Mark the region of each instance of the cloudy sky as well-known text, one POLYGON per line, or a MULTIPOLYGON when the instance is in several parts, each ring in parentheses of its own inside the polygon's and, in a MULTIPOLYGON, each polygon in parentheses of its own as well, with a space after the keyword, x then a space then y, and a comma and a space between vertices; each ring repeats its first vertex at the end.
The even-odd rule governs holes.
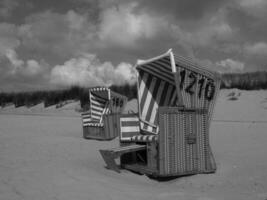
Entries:
POLYGON ((130 83, 134 81, 133 74, 133 66, 137 59, 143 59, 152 57, 162 53, 171 48, 178 54, 191 57, 201 64, 222 72, 237 72, 267 70, 267 0, 168 0, 138 0, 134 1, 122 0, 16 0, 0 0, 0 91, 12 91, 50 89, 59 88, 76 84, 88 86, 130 83))

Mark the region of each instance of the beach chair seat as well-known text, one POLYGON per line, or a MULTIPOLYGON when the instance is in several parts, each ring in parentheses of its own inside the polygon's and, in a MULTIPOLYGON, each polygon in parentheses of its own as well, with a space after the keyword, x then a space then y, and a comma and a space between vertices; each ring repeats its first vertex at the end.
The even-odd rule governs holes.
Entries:
POLYGON ((134 144, 136 145, 129 145, 121 147, 118 147, 110 149, 103 150, 99 150, 107 166, 107 168, 111 169, 117 172, 120 172, 120 170, 118 166, 115 161, 115 159, 120 157, 122 155, 127 153, 136 152, 141 150, 145 150, 146 149, 146 145, 138 145, 134 144))

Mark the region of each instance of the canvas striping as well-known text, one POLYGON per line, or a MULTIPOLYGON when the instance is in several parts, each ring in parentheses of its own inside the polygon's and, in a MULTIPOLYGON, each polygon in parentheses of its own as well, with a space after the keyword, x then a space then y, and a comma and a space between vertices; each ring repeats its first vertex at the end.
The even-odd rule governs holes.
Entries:
POLYGON ((157 123, 155 123, 156 115, 157 117, 157 112, 159 105, 159 103, 163 95, 164 91, 163 89, 164 89, 166 83, 165 81, 161 81, 159 87, 158 86, 158 91, 155 98, 155 102, 152 109, 151 115, 151 119, 150 121, 155 124, 159 124, 157 123))
MULTIPOLYGON (((169 103, 167 99, 170 98, 171 93, 174 93, 175 88, 170 84, 168 83, 164 84, 166 85, 160 87, 164 87, 165 90, 157 88, 160 86, 161 82, 162 81, 158 81, 159 79, 155 80, 157 79, 151 75, 149 75, 153 77, 153 81, 151 84, 147 84, 148 91, 140 94, 141 99, 141 106, 140 104, 141 110, 141 115, 143 119, 145 117, 144 121, 145 120, 149 122, 154 123, 158 120, 155 119, 157 118, 156 113, 153 113, 153 118, 151 118, 152 114, 151 115, 152 111, 151 111, 155 104, 156 104, 155 108, 161 102, 163 102, 163 104, 168 105, 170 102, 169 103), (163 94, 162 96, 158 90, 164 91, 164 96, 163 94), (161 97, 160 100, 156 98, 158 93, 159 95, 158 96, 161 97), (167 95, 166 97, 165 95, 166 93, 167 95), (156 88, 155 90, 153 89, 156 88), (165 102, 164 100, 165 98, 165 102)), ((147 130, 152 132, 153 130, 153 128, 148 126, 147 130)), ((145 129, 145 127, 141 126, 141 127, 145 129)))
POLYGON ((92 121, 92 118, 83 118, 83 122, 87 122, 92 121))
POLYGON ((163 61, 165 60, 162 59, 158 60, 152 63, 155 65, 160 66, 160 68, 158 68, 161 72, 162 73, 163 73, 167 76, 173 79, 172 72, 171 63, 169 62, 165 62, 163 61))
POLYGON ((133 121, 137 121, 138 123, 139 119, 137 117, 133 118, 135 117, 126 117, 128 118, 124 117, 126 118, 121 118, 120 121, 122 122, 133 121))
POLYGON ((92 105, 91 110, 91 111, 95 113, 99 113, 99 115, 101 115, 104 109, 104 108, 101 109, 97 107, 93 107, 92 105))
POLYGON ((92 115, 92 119, 97 119, 98 121, 101 117, 102 116, 96 115, 92 115))
POLYGON ((167 82, 166 81, 163 91, 162 96, 161 96, 159 101, 157 102, 159 102, 159 106, 163 106, 165 101, 166 97, 170 95, 168 95, 169 88, 171 85, 167 82))
POLYGON ((127 132, 138 132, 140 130, 139 127, 140 126, 130 126, 126 127, 121 127, 121 132, 124 132, 122 133, 127 132))
POLYGON ((147 82, 148 77, 148 73, 144 72, 146 71, 140 70, 138 72, 138 77, 139 79, 138 80, 140 84, 139 86, 141 87, 139 89, 143 91, 145 87, 145 82, 147 82), (144 84, 141 83, 142 81, 143 83, 144 84))
POLYGON ((103 127, 103 124, 101 123, 86 123, 85 126, 90 126, 103 127))
POLYGON ((174 88, 174 90, 171 97, 169 102, 168 105, 169 106, 174 106, 177 100, 176 90, 174 88))
POLYGON ((84 123, 92 121, 92 119, 93 118, 89 117, 84 118, 83 116, 82 121, 84 123))
POLYGON ((167 68, 171 69, 170 64, 169 62, 169 64, 163 63, 158 62, 164 59, 162 57, 161 59, 155 60, 151 62, 141 65, 140 64, 137 68, 137 70, 144 68, 147 68, 147 66, 153 63, 154 64, 160 65, 164 65, 164 66, 159 68, 159 70, 164 71, 162 72, 171 71, 167 69, 167 68))
POLYGON ((138 95, 139 109, 142 110, 142 98, 144 98, 143 95, 145 92, 146 91, 147 91, 146 85, 148 81, 149 75, 149 74, 144 72, 139 75, 141 75, 140 77, 140 81, 141 79, 139 86, 138 95))
MULTIPOLYGON (((160 101, 158 102, 160 102, 159 106, 168 106, 168 104, 170 100, 172 94, 175 89, 171 84, 167 83, 166 84, 164 90, 166 93, 166 95, 162 95, 160 101)), ((155 116, 154 124, 158 124, 158 115, 155 116)))
POLYGON ((104 104, 107 100, 107 99, 101 97, 95 94, 92 94, 91 92, 91 97, 93 100, 97 100, 99 102, 104 104))
POLYGON ((102 115, 102 113, 105 107, 101 107, 97 106, 92 103, 91 106, 91 113, 95 115, 102 115))
POLYGON ((139 126, 139 121, 121 121, 121 125, 122 127, 129 126, 139 126))
POLYGON ((91 96, 91 100, 96 102, 100 104, 106 104, 104 103, 108 100, 97 96, 93 94, 89 95, 91 96))
POLYGON ((150 74, 168 82, 172 84, 174 84, 174 78, 173 78, 171 73, 169 73, 163 72, 159 70, 159 66, 156 65, 151 63, 152 64, 146 65, 149 66, 145 69, 143 70, 150 74))
POLYGON ((157 141, 157 136, 155 135, 136 135, 131 137, 131 141, 138 142, 152 142, 157 141))
POLYGON ((91 111, 93 115, 92 114, 92 119, 94 117, 98 117, 102 115, 102 112, 96 111, 92 109, 91 111))
POLYGON ((152 95, 152 91, 154 90, 156 82, 157 79, 154 77, 152 77, 152 80, 150 85, 149 86, 148 90, 146 94, 143 94, 145 100, 144 101, 143 109, 141 109, 141 115, 144 120, 147 114, 148 108, 150 103, 153 103, 152 95))
POLYGON ((109 113, 110 111, 108 107, 108 102, 106 102, 106 104, 102 112, 100 120, 100 124, 101 122, 102 124, 103 118, 104 115, 109 113))
POLYGON ((92 94, 91 97, 91 101, 98 105, 104 105, 106 102, 106 100, 98 98, 95 98, 92 94))
POLYGON ((99 103, 95 101, 92 101, 92 107, 94 107, 102 109, 105 107, 105 104, 99 103))
POLYGON ((120 140, 123 141, 124 140, 131 141, 131 137, 136 135, 140 133, 138 132, 139 133, 135 132, 123 132, 125 133, 121 133, 121 137, 120 140))
MULTIPOLYGON (((147 79, 144 83, 144 90, 140 90, 140 97, 139 95, 140 101, 140 111, 143 111, 147 95, 148 95, 151 82, 152 82, 152 77, 154 77, 148 74, 149 73, 144 73, 144 77, 148 76, 147 77, 147 79)), ((142 112, 140 113, 141 115, 142 117, 142 112)))
POLYGON ((159 92, 159 88, 161 81, 161 80, 157 78, 156 81, 155 87, 154 88, 152 92, 151 90, 152 98, 152 99, 148 108, 147 113, 145 119, 145 120, 149 122, 153 122, 155 120, 152 117, 152 112, 154 107, 157 103, 157 101, 156 97, 158 92, 159 92))
POLYGON ((162 97, 164 98, 164 101, 163 106, 168 106, 169 102, 170 104, 171 97, 173 93, 173 91, 176 89, 171 85, 169 85, 169 86, 166 97, 162 97))
POLYGON ((91 116, 94 120, 95 119, 99 120, 100 124, 102 122, 102 118, 103 114, 106 114, 110 111, 107 108, 107 100, 100 97, 96 95, 91 93, 90 95, 91 105, 91 116))
POLYGON ((166 80, 171 83, 174 83, 174 79, 173 75, 171 71, 171 68, 167 69, 169 68, 164 64, 159 61, 145 65, 146 67, 146 69, 143 69, 149 73, 151 73, 160 78, 164 80, 166 80))
POLYGON ((158 63, 164 66, 165 66, 166 69, 169 68, 168 71, 169 74, 172 75, 173 75, 172 66, 171 65, 171 61, 166 59, 165 57, 165 59, 161 59, 157 61, 158 63))
POLYGON ((152 133, 153 129, 153 127, 151 126, 147 126, 147 128, 145 130, 152 133))
POLYGON ((105 108, 105 104, 102 105, 101 103, 101 105, 97 104, 94 102, 92 102, 91 107, 93 109, 101 111, 105 108))
POLYGON ((134 135, 138 135, 140 134, 139 119, 137 116, 130 116, 128 117, 121 117, 120 120, 120 140, 123 141, 129 141, 129 137, 133 136, 134 135))
POLYGON ((105 104, 100 103, 94 100, 91 100, 91 102, 92 106, 102 108, 104 108, 105 104))
POLYGON ((86 116, 90 117, 90 113, 86 112, 85 113, 81 113, 81 115, 84 117, 88 117, 86 116))
POLYGON ((92 119, 100 119, 101 117, 102 116, 96 115, 92 115, 92 119))

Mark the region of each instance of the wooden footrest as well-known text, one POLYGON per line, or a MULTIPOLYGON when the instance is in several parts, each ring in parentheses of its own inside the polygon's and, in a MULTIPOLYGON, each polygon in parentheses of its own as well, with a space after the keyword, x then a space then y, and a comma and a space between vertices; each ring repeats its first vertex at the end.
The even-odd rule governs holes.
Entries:
POLYGON ((126 146, 109 149, 103 150, 99 150, 107 166, 107 168, 111 169, 117 172, 120 172, 119 168, 115 161, 115 159, 119 157, 123 154, 131 152, 135 152, 137 151, 144 150, 146 149, 146 145, 128 145, 130 146, 126 146))

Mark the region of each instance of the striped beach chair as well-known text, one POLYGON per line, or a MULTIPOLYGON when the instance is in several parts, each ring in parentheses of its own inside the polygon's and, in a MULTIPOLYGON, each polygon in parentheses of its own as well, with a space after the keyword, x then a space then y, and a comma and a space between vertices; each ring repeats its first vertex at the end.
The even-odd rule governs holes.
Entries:
POLYGON ((89 139, 94 139, 107 140, 115 138, 118 134, 118 116, 123 110, 127 102, 127 97, 119 94, 112 91, 108 88, 104 87, 95 87, 89 89, 89 95, 90 107, 89 111, 82 113, 83 133, 84 138, 89 139))
POLYGON ((200 173, 210 173, 216 171, 216 164, 209 143, 209 128, 215 103, 218 95, 220 83, 220 75, 197 64, 191 60, 176 55, 170 50, 159 56, 146 60, 138 61, 136 65, 137 75, 138 105, 138 114, 131 116, 120 117, 120 144, 122 149, 125 145, 133 146, 133 150, 124 154, 120 154, 121 158, 121 167, 141 173, 158 177, 175 176, 200 173), (145 149, 135 151, 134 145, 145 145, 145 149))

